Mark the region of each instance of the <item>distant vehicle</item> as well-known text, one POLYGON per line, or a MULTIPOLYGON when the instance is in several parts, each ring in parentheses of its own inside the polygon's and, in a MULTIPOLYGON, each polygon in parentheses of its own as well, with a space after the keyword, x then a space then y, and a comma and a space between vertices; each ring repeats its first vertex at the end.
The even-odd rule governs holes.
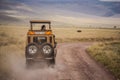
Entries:
POLYGON ((55 36, 52 32, 51 27, 51 22, 46 20, 33 20, 31 21, 30 22, 30 29, 27 34, 27 40, 25 52, 26 60, 26 64, 27 66, 31 66, 34 62, 39 61, 44 61, 51 65, 51 64, 54 65, 55 63, 55 58, 57 53, 56 46, 57 44, 55 40, 55 36), (36 30, 34 29, 36 26, 33 27, 33 24, 45 24, 39 27, 42 29, 38 29, 36 30), (49 26, 44 26, 47 25, 49 26))

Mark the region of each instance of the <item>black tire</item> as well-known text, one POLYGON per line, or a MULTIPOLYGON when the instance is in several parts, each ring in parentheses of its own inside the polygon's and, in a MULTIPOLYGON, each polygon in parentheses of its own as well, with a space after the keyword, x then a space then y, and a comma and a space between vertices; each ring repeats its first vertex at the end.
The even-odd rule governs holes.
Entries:
MULTIPOLYGON (((34 57, 36 54, 37 56, 37 54, 39 51, 39 45, 35 43, 31 43, 27 45, 26 48, 26 58, 29 57, 27 58, 34 57), (34 52, 34 49, 32 54, 32 50, 30 54, 30 48, 31 46, 35 48, 36 50, 34 52)), ((31 49, 32 49, 32 48, 31 47, 31 49)))
POLYGON ((48 66, 52 68, 56 67, 55 66, 55 59, 51 59, 49 62, 49 65, 48 66))
POLYGON ((55 58, 51 60, 51 64, 55 65, 55 58))
POLYGON ((57 49, 55 47, 54 52, 54 57, 56 57, 57 53, 57 49))
POLYGON ((54 57, 54 49, 51 44, 47 43, 43 43, 40 48, 41 49, 41 53, 45 56, 43 57, 54 57))

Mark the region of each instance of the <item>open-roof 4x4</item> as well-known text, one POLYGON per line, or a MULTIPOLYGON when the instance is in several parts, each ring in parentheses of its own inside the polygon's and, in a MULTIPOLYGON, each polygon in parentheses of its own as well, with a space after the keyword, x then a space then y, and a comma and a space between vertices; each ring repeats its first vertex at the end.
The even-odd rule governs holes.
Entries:
POLYGON ((28 66, 32 64, 36 61, 43 61, 43 60, 49 64, 55 64, 55 59, 57 51, 56 49, 56 45, 57 43, 55 41, 55 36, 52 32, 51 27, 51 22, 46 20, 34 20, 30 21, 30 31, 29 29, 27 34, 26 53, 25 51, 26 58, 26 62, 27 66, 28 66), (42 24, 41 29, 35 30, 32 28, 36 27, 32 25, 35 24, 42 24), (47 24, 49 26, 44 26, 47 24))

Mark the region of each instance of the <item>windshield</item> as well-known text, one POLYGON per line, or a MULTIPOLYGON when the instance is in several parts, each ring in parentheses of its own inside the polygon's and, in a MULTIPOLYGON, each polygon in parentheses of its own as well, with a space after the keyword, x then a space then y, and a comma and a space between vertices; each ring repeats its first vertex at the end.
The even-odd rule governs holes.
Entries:
POLYGON ((44 24, 46 23, 40 24, 31 23, 31 30, 49 30, 50 28, 49 29, 50 25, 51 24, 44 24))

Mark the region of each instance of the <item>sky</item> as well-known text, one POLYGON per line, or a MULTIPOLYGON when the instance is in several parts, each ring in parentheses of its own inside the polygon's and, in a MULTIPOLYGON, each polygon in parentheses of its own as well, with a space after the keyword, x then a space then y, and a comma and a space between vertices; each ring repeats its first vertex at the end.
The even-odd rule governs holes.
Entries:
POLYGON ((92 26, 107 26, 107 27, 115 25, 118 26, 120 26, 120 0, 0 0, 0 25, 23 25, 28 24, 29 20, 49 20, 53 22, 53 26, 92 26))

